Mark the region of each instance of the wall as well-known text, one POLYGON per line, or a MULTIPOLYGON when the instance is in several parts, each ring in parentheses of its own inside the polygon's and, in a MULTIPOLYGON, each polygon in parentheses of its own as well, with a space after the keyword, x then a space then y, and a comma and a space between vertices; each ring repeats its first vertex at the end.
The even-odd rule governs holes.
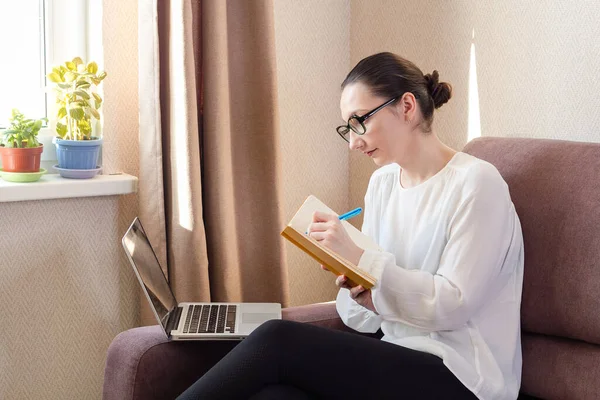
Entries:
MULTIPOLYGON (((306 0, 300 1, 274 0, 278 93, 283 172, 284 214, 285 222, 289 221, 308 195, 313 194, 341 213, 348 209, 349 170, 348 165, 348 147, 334 130, 341 122, 339 103, 340 85, 347 72, 349 61, 350 7, 349 0, 306 0)), ((290 305, 296 305, 333 300, 337 292, 332 275, 321 270, 314 260, 289 243, 286 244, 290 289, 290 305)))
POLYGON ((485 7, 479 2, 474 3, 476 14, 475 24, 482 131, 483 136, 519 136, 593 142, 600 142, 600 115, 597 110, 598 96, 600 92, 599 68, 600 44, 600 28, 596 18, 600 13, 600 2, 583 0, 569 2, 551 1, 523 2, 515 0, 494 2, 485 7))
MULTIPOLYGON (((73 199, 0 203, 0 229, 3 233, 0 243, 0 354, 0 399, 101 399, 104 364, 108 345, 118 333, 137 324, 139 303, 136 280, 121 248, 120 238, 137 212, 137 195, 73 199)), ((138 141, 137 40, 137 1, 105 1, 103 5, 104 63, 108 76, 104 83, 104 133, 103 166, 106 172, 122 171, 137 176, 138 166, 137 146, 138 141)))
MULTIPOLYGON (((350 51, 352 66, 365 56, 384 50, 395 52, 413 61, 426 73, 438 69, 441 79, 454 84, 454 98, 436 112, 434 128, 443 142, 456 149, 461 149, 467 141, 469 78, 469 62, 471 43, 475 44, 476 66, 482 136, 512 136, 600 142, 600 114, 596 111, 597 95, 600 91, 598 55, 600 51, 600 28, 595 18, 600 12, 600 2, 582 0, 571 2, 548 1, 524 2, 517 0, 485 2, 470 0, 447 2, 417 2, 402 0, 352 0, 350 51)), ((350 197, 353 203, 361 201, 370 175, 375 168, 369 161, 353 154, 350 159, 350 197)))

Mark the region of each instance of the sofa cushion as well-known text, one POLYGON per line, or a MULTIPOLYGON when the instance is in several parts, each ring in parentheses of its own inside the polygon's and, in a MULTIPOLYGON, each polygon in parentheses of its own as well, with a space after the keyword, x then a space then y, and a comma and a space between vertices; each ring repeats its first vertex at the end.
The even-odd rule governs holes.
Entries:
POLYGON ((522 337, 523 359, 523 367, 521 391, 545 399, 597 399, 600 379, 600 346, 573 340, 541 335, 524 333, 522 337))
POLYGON ((521 309, 522 327, 524 331, 571 338, 600 344, 600 255, 600 144, 540 139, 510 138, 494 138, 488 137, 473 140, 462 150, 495 165, 506 181, 522 225, 525 249, 524 283, 521 309))

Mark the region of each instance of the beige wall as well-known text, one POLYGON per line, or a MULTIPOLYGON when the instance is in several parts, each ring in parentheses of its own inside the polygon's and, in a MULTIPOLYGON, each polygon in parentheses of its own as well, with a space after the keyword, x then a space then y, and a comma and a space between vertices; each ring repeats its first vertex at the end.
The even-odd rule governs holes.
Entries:
MULTIPOLYGON (((137 214, 137 195, 0 203, 0 261, 0 399, 100 399, 106 351, 113 338, 120 332, 137 324, 139 307, 137 283, 120 245, 120 239, 132 218, 137 214)), ((137 18, 137 1, 104 1, 103 31, 104 35, 104 66, 109 76, 104 82, 105 109, 103 166, 107 172, 121 171, 137 176, 138 165, 137 18)))
MULTIPOLYGON (((287 223, 308 195, 313 194, 340 213, 348 209, 348 197, 349 177, 347 148, 334 129, 340 124, 339 97, 339 86, 346 74, 349 62, 350 8, 349 0, 305 0, 301 1, 278 0, 274 2, 278 92, 283 172, 284 214, 287 223)), ((316 262, 288 242, 286 248, 289 271, 290 303, 294 305, 333 300, 337 292, 332 275, 321 270, 316 262)))
MULTIPOLYGON (((447 80, 454 85, 454 98, 437 111, 434 129, 445 143, 460 150, 467 140, 469 55, 474 31, 482 136, 514 136, 600 142, 600 115, 597 111, 597 97, 600 90, 598 75, 598 56, 600 52, 600 26, 595 19, 600 13, 600 2, 580 0, 574 2, 548 1, 525 2, 517 0, 484 2, 476 0, 445 2, 419 2, 403 0, 351 0, 350 58, 352 66, 365 56, 384 50, 395 52, 413 61, 426 73, 438 68, 441 80, 447 80)), ((369 161, 352 154, 350 161, 350 197, 353 203, 361 201, 374 165, 369 161)))
POLYGON ((475 43, 477 51, 482 131, 483 136, 518 136, 594 142, 600 142, 600 114, 598 110, 598 98, 600 91, 600 26, 596 18, 600 13, 600 2, 591 0, 522 2, 518 0, 510 0, 499 2, 493 2, 486 7, 480 2, 474 2, 475 19, 475 43))

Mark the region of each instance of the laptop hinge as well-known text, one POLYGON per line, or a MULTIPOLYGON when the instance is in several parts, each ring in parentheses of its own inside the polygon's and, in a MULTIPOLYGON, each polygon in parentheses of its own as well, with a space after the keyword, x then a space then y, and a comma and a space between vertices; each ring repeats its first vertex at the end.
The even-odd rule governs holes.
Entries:
POLYGON ((181 316, 183 309, 183 307, 178 307, 172 311, 169 316, 166 329, 167 332, 170 336, 172 330, 177 329, 181 316))

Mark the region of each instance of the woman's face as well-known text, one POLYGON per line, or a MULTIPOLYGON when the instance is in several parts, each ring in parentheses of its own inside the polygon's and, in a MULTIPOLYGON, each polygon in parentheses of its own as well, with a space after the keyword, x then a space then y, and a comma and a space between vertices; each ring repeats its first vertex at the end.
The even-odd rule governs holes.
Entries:
MULTIPOLYGON (((409 130, 409 126, 406 122, 406 116, 404 110, 404 97, 378 111, 364 122, 366 130, 365 134, 359 135, 352 131, 349 135, 349 149, 360 151, 367 156, 371 157, 379 167, 393 162, 400 163, 405 152, 409 151, 412 139, 409 130)), ((342 92, 340 104, 342 118, 346 123, 351 116, 362 116, 391 99, 373 96, 365 85, 359 82, 346 86, 342 92)))

